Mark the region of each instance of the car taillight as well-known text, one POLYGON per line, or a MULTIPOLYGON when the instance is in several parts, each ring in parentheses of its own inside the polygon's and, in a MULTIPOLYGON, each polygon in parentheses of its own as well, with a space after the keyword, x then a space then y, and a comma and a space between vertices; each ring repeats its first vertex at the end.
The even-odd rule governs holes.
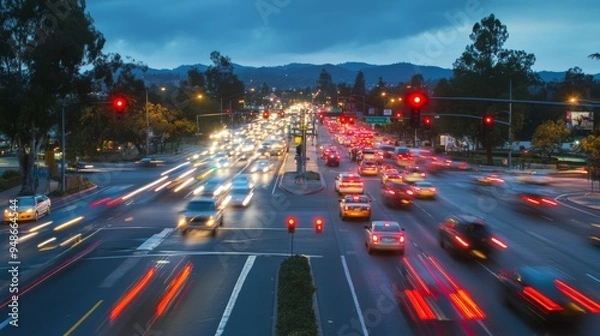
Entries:
POLYGON ((350 208, 348 206, 344 206, 344 210, 346 211, 350 208))
POLYGON ((393 190, 386 190, 386 192, 393 195, 394 193, 395 195, 395 191, 393 190))
POLYGON ((374 242, 378 242, 379 241, 379 237, 377 235, 373 235, 372 237, 372 241, 374 242))
POLYGON ((400 236, 399 240, 402 244, 405 240, 405 237, 403 235, 401 236, 400 236))
POLYGON ((547 311, 561 311, 565 309, 559 305, 537 290, 532 287, 526 286, 523 289, 523 294, 525 295, 547 311))
POLYGON ((409 195, 413 195, 413 191, 412 190, 408 190, 406 193, 409 195))
POLYGON ((466 248, 469 247, 469 243, 461 237, 457 235, 455 235, 454 238, 460 245, 466 248))
POLYGON ((581 305, 585 308, 592 313, 600 313, 600 303, 595 302, 584 294, 580 292, 566 283, 559 280, 555 280, 554 282, 556 286, 561 292, 581 305))
POLYGON ((541 201, 546 204, 551 206, 555 206, 558 204, 555 201, 547 199, 542 199, 541 201))

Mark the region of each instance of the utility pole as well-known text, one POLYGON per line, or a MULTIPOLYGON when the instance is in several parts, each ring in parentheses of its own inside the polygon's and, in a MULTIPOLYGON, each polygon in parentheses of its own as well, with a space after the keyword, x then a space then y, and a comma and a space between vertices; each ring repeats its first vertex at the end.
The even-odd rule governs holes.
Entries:
POLYGON ((146 89, 145 102, 146 126, 146 149, 145 147, 146 156, 148 156, 150 152, 150 128, 149 107, 149 91, 150 90, 146 89))
POLYGON ((508 120, 508 142, 509 146, 508 151, 508 156, 507 163, 508 169, 512 169, 512 77, 511 75, 509 82, 509 101, 510 99, 508 115, 509 113, 508 120))
POLYGON ((65 102, 63 102, 61 113, 61 153, 62 151, 61 160, 61 191, 64 193, 66 190, 66 141, 65 118, 65 102))

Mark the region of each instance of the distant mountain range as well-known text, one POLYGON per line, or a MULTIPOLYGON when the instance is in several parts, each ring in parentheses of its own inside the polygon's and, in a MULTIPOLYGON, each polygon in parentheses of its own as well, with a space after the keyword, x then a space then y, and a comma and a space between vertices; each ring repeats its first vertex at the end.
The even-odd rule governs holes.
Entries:
MULTIPOLYGON (((387 65, 375 65, 358 62, 349 62, 340 64, 329 64, 317 65, 313 64, 291 63, 287 65, 268 67, 254 67, 235 64, 234 71, 247 87, 260 87, 264 82, 271 88, 285 89, 313 87, 323 68, 330 73, 335 83, 345 82, 352 86, 359 70, 364 72, 367 88, 376 85, 380 76, 386 83, 395 85, 401 82, 408 82, 414 74, 421 73, 426 81, 431 84, 443 78, 450 78, 453 70, 435 66, 419 66, 409 63, 398 63, 387 65)), ((138 74, 144 77, 147 82, 158 84, 171 83, 175 84, 186 78, 188 70, 194 67, 203 72, 207 69, 206 65, 199 64, 195 65, 182 65, 173 69, 157 69, 149 68, 145 74, 138 74)), ((538 73, 542 79, 547 82, 564 79, 565 72, 542 71, 538 73)), ((600 81, 600 74, 595 74, 594 78, 600 81)))

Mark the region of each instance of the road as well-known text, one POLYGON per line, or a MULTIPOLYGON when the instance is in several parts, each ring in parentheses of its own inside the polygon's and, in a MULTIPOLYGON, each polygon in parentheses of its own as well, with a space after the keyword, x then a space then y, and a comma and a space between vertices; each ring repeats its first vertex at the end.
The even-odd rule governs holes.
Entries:
MULTIPOLYGON (((356 170, 346 157, 339 168, 326 168, 319 164, 328 186, 325 191, 309 196, 293 196, 276 189, 277 173, 259 174, 254 198, 248 209, 229 209, 225 216, 224 226, 213 239, 204 233, 192 233, 184 237, 174 230, 177 213, 185 205, 185 190, 154 192, 154 186, 110 207, 105 204, 161 177, 160 173, 172 165, 147 174, 132 172, 130 185, 124 171, 113 178, 111 187, 65 211, 56 211, 31 227, 50 220, 54 223, 40 229, 40 233, 21 243, 19 253, 25 272, 47 263, 55 268, 70 265, 42 282, 39 271, 20 287, 32 283, 37 285, 19 299, 19 329, 0 323, 0 334, 15 335, 265 335, 272 334, 275 308, 276 273, 281 261, 290 254, 290 238, 284 226, 288 215, 298 218, 298 228, 294 237, 294 252, 309 256, 315 282, 319 319, 323 335, 411 335, 410 324, 399 309, 391 290, 401 258, 393 255, 367 254, 364 245, 364 222, 341 221, 338 215, 338 197, 332 188, 336 173, 356 170), (73 247, 38 248, 39 244, 53 237, 60 242, 80 233, 91 238, 73 247), (316 216, 325 219, 325 231, 320 235, 315 233, 312 224, 316 216), (63 230, 55 230, 60 225, 81 215, 85 218, 63 230)), ((524 188, 512 177, 508 177, 504 188, 473 188, 471 173, 452 172, 428 178, 438 187, 440 195, 435 201, 417 201, 411 210, 396 210, 382 206, 378 178, 366 178, 366 191, 373 199, 373 220, 396 220, 405 228, 410 241, 406 256, 424 253, 437 259, 472 295, 488 316, 483 323, 491 335, 560 335, 555 332, 533 327, 504 305, 498 295, 494 272, 523 265, 549 265, 567 274, 581 287, 588 288, 600 298, 600 263, 596 262, 599 250, 585 242, 586 223, 598 221, 598 213, 572 204, 561 205, 544 213, 525 213, 511 207, 512 192, 524 188), (510 247, 492 260, 473 263, 455 260, 438 246, 437 226, 448 214, 467 212, 483 216, 494 232, 506 240, 510 247)), ((589 188, 584 179, 561 179, 544 190, 553 197, 589 188)), ((570 335, 596 335, 600 322, 594 316, 580 332, 568 331, 570 335)), ((244 171, 246 162, 239 162, 232 168, 215 173, 224 176, 231 176, 244 171)), ((327 132, 319 132, 320 141, 329 142, 327 132)), ((2 238, 5 243, 8 238, 5 231, 2 238)), ((8 264, 7 256, 1 262, 8 264)))

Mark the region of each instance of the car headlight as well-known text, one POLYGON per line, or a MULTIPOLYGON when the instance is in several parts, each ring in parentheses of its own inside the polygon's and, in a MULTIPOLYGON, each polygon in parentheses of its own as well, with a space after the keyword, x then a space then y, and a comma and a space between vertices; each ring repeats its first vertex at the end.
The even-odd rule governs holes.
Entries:
POLYGON ((210 216, 207 221, 206 224, 208 226, 213 226, 215 224, 214 217, 212 216, 210 216))
POLYGON ((263 172, 268 172, 269 168, 268 167, 264 167, 266 168, 263 168, 263 172))
POLYGON ((180 215, 177 225, 179 227, 185 225, 187 221, 186 217, 182 215, 181 217, 180 215))

